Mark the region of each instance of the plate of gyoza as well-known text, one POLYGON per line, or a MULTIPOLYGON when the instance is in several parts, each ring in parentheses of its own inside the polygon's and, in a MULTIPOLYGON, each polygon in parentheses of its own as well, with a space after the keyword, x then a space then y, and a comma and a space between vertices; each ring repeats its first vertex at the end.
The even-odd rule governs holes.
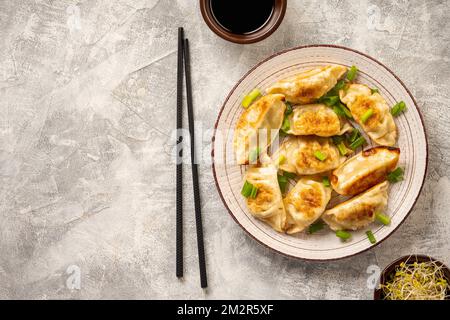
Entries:
POLYGON ((427 161, 427 140, 420 112, 410 92, 395 74, 381 63, 365 54, 343 47, 327 45, 314 45, 295 48, 273 55, 250 70, 229 93, 217 119, 212 145, 213 171, 218 190, 227 209, 236 222, 256 240, 279 253, 293 257, 311 260, 329 260, 347 257, 364 251, 378 244, 394 232, 410 213, 420 193, 426 173, 427 161))

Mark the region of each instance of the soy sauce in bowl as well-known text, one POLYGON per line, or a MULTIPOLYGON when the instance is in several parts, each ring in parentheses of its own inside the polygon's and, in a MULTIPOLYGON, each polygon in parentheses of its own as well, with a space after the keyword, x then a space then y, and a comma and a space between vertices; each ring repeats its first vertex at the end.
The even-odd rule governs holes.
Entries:
POLYGON ((275 0, 210 0, 210 7, 214 18, 220 26, 229 32, 235 34, 247 34, 255 32, 264 27, 271 17, 274 11, 275 0))

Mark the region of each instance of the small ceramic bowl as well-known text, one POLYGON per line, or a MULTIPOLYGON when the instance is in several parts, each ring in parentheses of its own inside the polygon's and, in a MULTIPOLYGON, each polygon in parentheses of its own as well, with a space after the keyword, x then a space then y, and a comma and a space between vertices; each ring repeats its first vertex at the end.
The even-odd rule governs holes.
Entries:
MULTIPOLYGON (((449 284, 450 282, 450 269, 444 264, 436 259, 429 256, 423 255, 412 255, 410 256, 404 256, 394 261, 385 268, 381 274, 379 283, 384 285, 389 280, 389 276, 395 271, 396 267, 400 265, 400 263, 405 262, 411 263, 418 262, 417 263, 434 261, 438 265, 443 267, 443 272, 446 279, 449 284)), ((382 289, 376 288, 374 291, 374 300, 384 300, 384 294, 382 289)), ((447 297, 446 300, 450 300, 447 297)))
POLYGON ((200 7, 203 18, 210 29, 220 37, 228 41, 241 44, 248 44, 260 41, 268 37, 276 30, 283 20, 286 10, 287 0, 275 0, 274 8, 271 16, 267 22, 259 29, 253 32, 245 34, 234 34, 223 28, 216 20, 213 15, 210 5, 210 0, 200 0, 200 7))

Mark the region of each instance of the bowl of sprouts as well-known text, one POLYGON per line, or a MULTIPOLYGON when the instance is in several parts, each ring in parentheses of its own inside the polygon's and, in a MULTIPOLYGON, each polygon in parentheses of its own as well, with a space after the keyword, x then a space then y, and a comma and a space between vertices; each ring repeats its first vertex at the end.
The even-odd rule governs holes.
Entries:
POLYGON ((374 292, 374 300, 450 300, 450 269, 443 263, 431 257, 424 255, 411 255, 399 258, 386 267, 383 271, 380 277, 380 283, 374 292))

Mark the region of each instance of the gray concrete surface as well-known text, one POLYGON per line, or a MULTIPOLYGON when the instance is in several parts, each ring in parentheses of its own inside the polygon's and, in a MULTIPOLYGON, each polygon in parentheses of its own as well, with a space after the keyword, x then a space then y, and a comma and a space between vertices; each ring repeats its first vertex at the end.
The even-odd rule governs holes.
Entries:
MULTIPOLYGON (((366 270, 372 264, 382 267, 400 255, 416 252, 429 254, 450 263, 449 241, 450 173, 450 112, 450 22, 449 1, 398 1, 290 0, 285 19, 277 32, 260 43, 244 46, 228 43, 217 37, 205 26, 195 0, 120 0, 116 1, 0 0, 0 298, 36 299, 185 298, 371 299, 366 270), (327 43, 349 46, 372 55, 394 70, 411 90, 423 112, 429 140, 429 171, 422 194, 412 214, 391 238, 369 252, 339 262, 313 263, 289 259, 271 252, 250 239, 228 215, 216 191, 208 158, 201 165, 201 184, 209 281, 208 291, 201 290, 199 284, 190 175, 186 175, 185 280, 179 281, 174 276, 174 212, 175 176, 171 157, 173 146, 170 136, 175 124, 175 103, 176 29, 183 25, 191 42, 196 119, 207 129, 213 126, 219 107, 234 84, 250 67, 274 52, 297 45, 327 43)), ((206 132, 203 138, 206 155, 211 136, 206 132)))

